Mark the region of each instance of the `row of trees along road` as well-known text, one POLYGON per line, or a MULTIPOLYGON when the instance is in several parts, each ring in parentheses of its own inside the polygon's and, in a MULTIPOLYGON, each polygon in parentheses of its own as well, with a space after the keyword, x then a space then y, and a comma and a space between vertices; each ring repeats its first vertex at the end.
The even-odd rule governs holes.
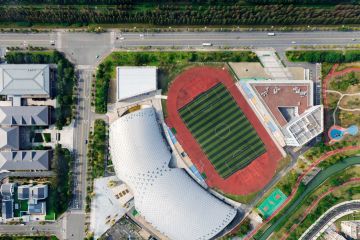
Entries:
POLYGON ((66 25, 75 24, 86 25, 92 23, 134 23, 164 25, 277 25, 303 25, 360 24, 360 4, 347 4, 335 5, 324 7, 319 6, 315 7, 311 5, 267 4, 257 5, 253 4, 249 5, 205 4, 186 4, 182 6, 177 3, 170 3, 156 5, 149 7, 133 4, 104 5, 94 6, 88 5, 75 7, 68 5, 48 5, 44 6, 28 5, 9 5, 5 4, 0 6, 0 22, 12 22, 25 23, 29 25, 36 23, 49 24, 62 24, 66 25))

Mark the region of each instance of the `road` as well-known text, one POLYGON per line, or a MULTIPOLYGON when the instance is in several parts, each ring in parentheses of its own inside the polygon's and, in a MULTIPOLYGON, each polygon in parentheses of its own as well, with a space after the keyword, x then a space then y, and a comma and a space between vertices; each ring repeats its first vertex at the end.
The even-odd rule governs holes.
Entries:
POLYGON ((87 150, 86 145, 86 141, 88 137, 90 126, 92 119, 90 104, 90 89, 91 85, 92 69, 77 69, 76 72, 78 80, 77 113, 74 128, 74 152, 75 156, 74 173, 74 200, 72 203, 72 208, 82 210, 85 208, 86 189, 86 172, 87 168, 86 163, 86 156, 87 150))
POLYGON ((319 231, 325 227, 330 221, 338 215, 348 211, 356 210, 360 210, 360 202, 350 202, 345 204, 344 204, 337 207, 333 209, 325 215, 321 216, 321 217, 311 228, 303 237, 304 240, 309 240, 313 239, 317 235, 319 231))
POLYGON ((288 47, 296 45, 309 45, 332 44, 341 44, 341 45, 353 43, 353 39, 360 38, 360 32, 280 32, 273 36, 267 36, 267 33, 263 32, 215 32, 193 33, 184 33, 144 33, 143 37, 138 34, 131 33, 123 34, 124 40, 120 40, 116 41, 116 47, 143 46, 166 46, 199 47, 202 43, 207 42, 211 43, 215 46, 244 47, 271 47, 275 48, 280 47, 288 47), (294 40, 297 43, 293 43, 294 40))
POLYGON ((311 45, 336 45, 343 46, 360 43, 360 31, 346 32, 328 31, 306 32, 279 32, 274 36, 267 36, 266 32, 204 32, 200 33, 188 32, 160 33, 122 33, 115 30, 110 32, 98 34, 92 33, 87 33, 67 32, 59 29, 58 31, 49 33, 0 33, 0 46, 4 47, 9 46, 19 47, 31 45, 31 46, 54 47, 64 52, 69 56, 73 63, 81 65, 94 65, 97 61, 96 56, 102 57, 109 53, 114 49, 141 47, 141 46, 162 47, 172 47, 195 48, 210 49, 218 47, 235 47, 272 48, 284 50, 289 47, 311 45), (209 42, 214 45, 210 47, 202 47, 202 42, 209 42), (50 41, 55 41, 55 46, 50 46, 50 41))
POLYGON ((47 235, 52 235, 61 236, 63 230, 61 221, 59 221, 55 223, 42 225, 38 223, 30 223, 23 226, 21 225, 9 225, 1 224, 0 227, 0 232, 3 234, 13 235, 20 234, 20 235, 26 233, 26 235, 40 235, 45 233, 47 235))

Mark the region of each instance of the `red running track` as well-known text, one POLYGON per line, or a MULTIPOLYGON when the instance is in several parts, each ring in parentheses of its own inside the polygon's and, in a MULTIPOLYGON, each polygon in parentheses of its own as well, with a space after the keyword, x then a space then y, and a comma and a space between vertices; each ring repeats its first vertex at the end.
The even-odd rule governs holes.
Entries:
POLYGON ((205 172, 207 177, 206 182, 210 187, 218 189, 229 194, 245 195, 259 191, 271 180, 275 173, 276 167, 278 162, 282 157, 281 153, 251 108, 247 103, 244 97, 240 92, 234 82, 232 77, 227 70, 213 67, 194 67, 182 73, 174 80, 169 89, 167 103, 168 117, 166 121, 168 125, 175 128, 177 133, 176 135, 177 139, 200 172, 205 172), (245 168, 224 179, 220 177, 211 163, 179 115, 178 110, 190 102, 200 94, 217 84, 221 83, 225 85, 243 112, 255 129, 265 145, 266 153, 260 156, 245 168))

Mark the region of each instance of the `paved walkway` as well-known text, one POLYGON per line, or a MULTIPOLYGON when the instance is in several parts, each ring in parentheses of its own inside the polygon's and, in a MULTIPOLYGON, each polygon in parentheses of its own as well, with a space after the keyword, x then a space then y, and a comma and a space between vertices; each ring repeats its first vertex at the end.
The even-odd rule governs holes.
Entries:
POLYGON ((271 216, 255 229, 254 230, 251 234, 246 237, 245 240, 248 240, 252 238, 258 231, 275 217, 280 211, 284 209, 287 205, 295 196, 296 192, 297 192, 303 178, 315 167, 323 161, 328 158, 339 153, 342 153, 351 150, 360 150, 360 146, 349 146, 347 147, 327 152, 318 158, 318 160, 314 162, 299 176, 295 185, 291 193, 287 199, 271 216))
POLYGON ((276 54, 274 50, 268 50, 264 51, 262 50, 258 50, 256 51, 255 51, 260 61, 264 67, 265 72, 269 75, 272 76, 273 79, 278 80, 286 80, 293 79, 293 78, 290 72, 283 64, 276 54))
POLYGON ((297 222, 292 226, 290 230, 286 232, 286 234, 280 239, 283 240, 287 239, 290 234, 301 224, 310 213, 319 203, 324 197, 337 190, 348 185, 356 182, 360 182, 360 178, 353 178, 339 186, 333 187, 319 196, 318 196, 317 200, 306 209, 302 215, 302 217, 298 224, 297 222))

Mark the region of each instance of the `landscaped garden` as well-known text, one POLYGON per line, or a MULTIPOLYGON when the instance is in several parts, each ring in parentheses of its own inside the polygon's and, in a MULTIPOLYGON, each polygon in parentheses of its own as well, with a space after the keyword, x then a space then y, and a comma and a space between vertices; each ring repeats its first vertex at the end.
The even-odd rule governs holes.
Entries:
MULTIPOLYGON (((288 222, 283 220, 293 216, 294 210, 298 210, 306 202, 312 203, 314 199, 309 202, 309 197, 312 196, 313 192, 318 189, 328 189, 329 185, 323 184, 328 182, 332 186, 338 186, 350 179, 350 178, 358 176, 359 172, 358 170, 347 174, 347 169, 360 161, 359 157, 348 157, 356 155, 359 151, 354 150, 335 155, 324 160, 319 166, 322 167, 322 171, 318 174, 306 185, 300 182, 299 187, 291 201, 268 223, 260 229, 254 237, 257 239, 265 239, 270 233, 275 232, 276 237, 280 237, 276 233, 286 224, 293 224, 295 221, 288 222)), ((297 166, 277 183, 272 189, 277 187, 283 191, 287 195, 284 190, 291 192, 300 175, 298 168, 302 163, 299 159, 297 166), (284 186, 289 186, 285 188, 284 186)), ((269 196, 269 191, 264 197, 269 196)))
POLYGON ((93 182, 95 178, 103 177, 105 173, 105 169, 107 154, 107 144, 108 136, 106 122, 101 119, 95 119, 93 131, 90 131, 89 136, 89 145, 87 154, 88 164, 87 175, 88 173, 87 180, 87 189, 86 204, 85 208, 86 212, 90 212, 90 206, 93 195, 93 182))
POLYGON ((116 72, 115 70, 116 66, 156 66, 159 68, 158 73, 158 88, 162 89, 163 93, 166 94, 168 89, 169 83, 181 72, 188 67, 205 64, 222 65, 226 62, 253 62, 258 61, 256 54, 250 51, 222 51, 204 52, 184 51, 180 52, 172 51, 146 51, 142 52, 114 52, 111 54, 99 65, 94 86, 95 90, 95 95, 92 103, 95 107, 96 112, 101 113, 107 113, 107 102, 114 102, 116 86, 115 76, 116 72))
POLYGON ((74 161, 73 157, 68 149, 61 148, 60 144, 56 146, 54 150, 54 155, 52 161, 51 169, 56 173, 50 180, 50 185, 49 192, 47 200, 47 211, 46 220, 52 220, 67 210, 72 196, 71 192, 72 186, 72 168, 74 161))

